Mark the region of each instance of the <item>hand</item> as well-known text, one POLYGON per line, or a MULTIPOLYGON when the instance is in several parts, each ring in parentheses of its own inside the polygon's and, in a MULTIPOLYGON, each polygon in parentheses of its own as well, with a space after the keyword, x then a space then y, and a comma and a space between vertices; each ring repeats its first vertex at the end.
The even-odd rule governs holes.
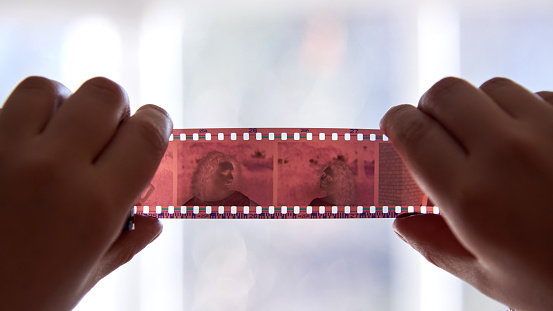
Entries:
POLYGON ((510 80, 499 78, 493 79, 476 88, 461 79, 447 78, 437 83, 421 98, 418 108, 406 105, 394 107, 382 118, 381 127, 391 140, 415 178, 424 190, 440 208, 442 215, 417 215, 395 219, 394 229, 408 243, 435 265, 465 280, 487 295, 517 309, 526 310, 553 310, 553 156, 553 92, 533 94, 510 80))
POLYGON ((136 230, 120 233, 133 203, 153 176, 166 148, 172 125, 167 113, 156 106, 143 106, 130 118, 127 94, 116 84, 104 78, 97 78, 87 81, 72 95, 62 84, 43 78, 33 77, 25 80, 13 91, 0 112, 0 228, 2 254, 0 258, 0 291, 3 297, 2 306, 7 310, 68 310, 75 306, 82 296, 100 279, 126 262, 159 235, 162 229, 158 219, 136 216, 136 230))

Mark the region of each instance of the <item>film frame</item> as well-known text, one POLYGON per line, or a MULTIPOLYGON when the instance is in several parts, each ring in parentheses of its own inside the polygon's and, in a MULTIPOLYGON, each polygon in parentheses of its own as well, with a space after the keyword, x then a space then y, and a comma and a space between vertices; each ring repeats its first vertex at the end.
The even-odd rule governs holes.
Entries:
POLYGON ((403 213, 430 213, 439 214, 439 210, 417 185, 389 140, 380 130, 357 129, 287 128, 214 128, 210 129, 173 129, 167 150, 154 177, 135 204, 134 209, 135 214, 167 219, 332 219, 355 218, 394 218, 403 213))

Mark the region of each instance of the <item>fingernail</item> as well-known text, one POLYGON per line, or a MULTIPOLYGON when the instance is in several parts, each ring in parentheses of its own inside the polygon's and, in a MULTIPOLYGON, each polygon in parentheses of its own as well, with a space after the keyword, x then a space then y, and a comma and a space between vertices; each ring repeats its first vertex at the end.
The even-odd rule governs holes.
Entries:
POLYGON ((411 216, 420 215, 422 214, 420 213, 403 213, 396 216, 396 219, 402 218, 406 218, 411 216))

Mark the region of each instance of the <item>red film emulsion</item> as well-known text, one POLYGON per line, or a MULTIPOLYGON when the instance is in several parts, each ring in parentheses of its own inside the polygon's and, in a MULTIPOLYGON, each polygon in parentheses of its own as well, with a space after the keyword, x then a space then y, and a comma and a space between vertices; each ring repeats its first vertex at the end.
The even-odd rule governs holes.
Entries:
POLYGON ((161 218, 176 218, 285 219, 336 218, 386 218, 409 212, 438 213, 438 211, 414 181, 396 151, 380 130, 348 129, 251 128, 247 129, 175 129, 166 152, 154 177, 135 204, 136 213, 161 218))

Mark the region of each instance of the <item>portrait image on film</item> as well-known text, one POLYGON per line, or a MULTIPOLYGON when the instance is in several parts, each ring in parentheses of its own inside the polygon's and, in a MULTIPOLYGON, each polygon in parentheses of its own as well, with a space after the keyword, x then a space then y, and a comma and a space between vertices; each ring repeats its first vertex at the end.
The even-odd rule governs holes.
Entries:
POLYGON ((203 206, 207 205, 220 206, 255 206, 258 204, 249 199, 249 197, 234 189, 233 185, 235 178, 239 178, 240 174, 240 168, 235 159, 228 155, 218 151, 211 151, 200 160, 192 176, 190 188, 190 193, 193 197, 183 204, 186 206, 203 206))
POLYGON ((375 144, 351 141, 313 141, 309 142, 279 142, 278 149, 278 205, 342 206, 371 205, 375 202, 375 190, 374 186, 375 178, 375 159, 377 148, 375 144))
POLYGON ((216 146, 211 143, 193 143, 183 146, 179 153, 180 167, 179 178, 179 204, 185 206, 256 206, 264 203, 269 205, 272 198, 272 154, 268 158, 265 151, 251 148, 247 145, 231 144, 227 146, 220 142, 216 146))
POLYGON ((358 199, 357 190, 357 186, 352 172, 348 165, 342 160, 333 160, 323 166, 324 169, 319 180, 319 189, 326 192, 326 196, 314 199, 308 204, 311 206, 336 206, 357 205, 358 199))

